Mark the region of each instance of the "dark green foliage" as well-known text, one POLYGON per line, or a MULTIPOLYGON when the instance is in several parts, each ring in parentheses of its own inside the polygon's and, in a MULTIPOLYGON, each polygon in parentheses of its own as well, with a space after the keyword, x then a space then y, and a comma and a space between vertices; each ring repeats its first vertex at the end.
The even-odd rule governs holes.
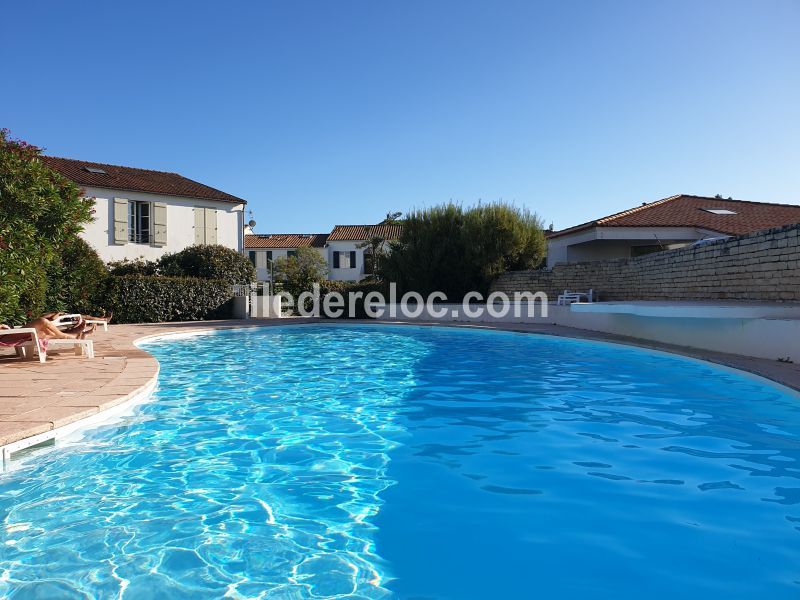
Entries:
MULTIPOLYGON (((388 302, 388 293, 386 283, 372 279, 366 279, 359 282, 335 281, 325 281, 321 283, 320 290, 320 304, 324 300, 325 296, 333 292, 338 292, 344 297, 344 312, 341 318, 349 318, 350 310, 350 292, 356 293, 360 292, 364 295, 355 301, 354 318, 363 319, 368 317, 364 309, 364 297, 370 292, 377 291, 384 295, 385 300, 388 302)), ((327 316, 321 313, 321 317, 327 316)))
POLYGON ((105 299, 109 309, 114 311, 114 321, 121 323, 131 323, 202 320, 230 317, 231 288, 229 283, 223 280, 176 277, 146 276, 110 276, 105 299))
POLYGON ((158 262, 157 270, 159 274, 167 276, 181 276, 223 280, 231 284, 245 284, 254 281, 256 276, 255 268, 247 257, 232 249, 219 245, 194 245, 174 254, 165 254, 158 262))
POLYGON ((424 295, 437 291, 443 291, 451 301, 460 301, 468 291, 477 291, 486 295, 494 277, 507 270, 533 268, 541 264, 545 251, 545 240, 540 220, 531 212, 503 203, 480 205, 466 210, 458 205, 451 203, 409 213, 406 217, 400 240, 392 244, 390 252, 380 262, 380 276, 386 281, 398 283, 398 292, 416 291, 424 295))
POLYGON ((321 284, 325 281, 328 270, 326 260, 316 249, 308 247, 297 248, 295 255, 287 258, 278 258, 274 264, 275 279, 281 283, 283 291, 287 292, 296 298, 303 292, 313 290, 313 284, 321 284))
POLYGON ((77 236, 63 245, 59 255, 50 263, 47 273, 47 281, 46 310, 54 311, 79 312, 85 314, 96 314, 104 312, 104 296, 106 283, 109 276, 107 268, 94 249, 81 238, 77 236))
POLYGON ((134 260, 124 259, 120 261, 113 261, 108 264, 110 274, 115 276, 138 275, 150 276, 158 274, 158 261, 151 261, 140 258, 134 260))
POLYGON ((41 314, 45 307, 46 279, 48 270, 64 246, 76 238, 84 223, 90 221, 93 200, 83 198, 77 185, 49 169, 38 158, 40 149, 21 141, 10 139, 6 130, 0 130, 0 322, 17 325, 41 314))

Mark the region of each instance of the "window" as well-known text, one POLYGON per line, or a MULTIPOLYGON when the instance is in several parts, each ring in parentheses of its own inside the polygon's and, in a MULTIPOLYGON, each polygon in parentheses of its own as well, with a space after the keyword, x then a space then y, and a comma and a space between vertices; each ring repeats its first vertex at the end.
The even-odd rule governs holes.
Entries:
POLYGON ((106 174, 108 173, 104 170, 99 168, 94 167, 84 166, 83 169, 84 171, 95 174, 106 174))
POLYGON ((734 215, 739 214, 733 211, 727 209, 715 208, 702 208, 703 211, 717 215, 734 215))
POLYGON ((364 252, 364 274, 370 275, 374 273, 374 262, 375 264, 374 257, 372 251, 369 249, 364 252))
POLYGON ((287 258, 296 257, 297 254, 296 250, 291 250, 287 251, 287 258))
POLYGON ((150 244, 150 202, 129 201, 128 206, 128 241, 133 243, 150 244))
POLYGON ((354 251, 345 252, 341 251, 333 251, 333 268, 340 268, 345 269, 356 268, 356 252, 354 251))
POLYGON ((257 251, 251 250, 248 254, 249 259, 253 266, 259 269, 267 269, 269 266, 269 264, 272 260, 272 251, 257 251))

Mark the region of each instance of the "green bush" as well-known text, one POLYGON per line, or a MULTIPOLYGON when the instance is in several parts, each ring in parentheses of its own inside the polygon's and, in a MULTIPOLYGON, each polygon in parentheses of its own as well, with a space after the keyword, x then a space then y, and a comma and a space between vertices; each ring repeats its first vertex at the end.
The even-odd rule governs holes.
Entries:
POLYGON ((545 253, 545 239, 540 220, 529 211, 502 203, 477 206, 466 210, 457 204, 450 203, 409 213, 405 220, 400 240, 390 245, 390 251, 380 262, 380 275, 383 280, 397 283, 399 293, 414 291, 427 295, 434 291, 443 291, 451 301, 459 301, 468 291, 477 291, 486 295, 494 278, 505 270, 531 268, 540 265, 545 253))
POLYGON ((109 276, 106 294, 107 307, 114 311, 115 322, 128 323, 205 320, 230 317, 231 286, 228 282, 217 279, 205 279, 182 277, 145 276, 109 276))
POLYGON ((109 262, 108 267, 111 275, 119 276, 134 275, 150 276, 158 274, 158 261, 152 261, 139 258, 134 260, 126 259, 109 262))
MULTIPOLYGON (((340 293, 344 299, 344 312, 342 318, 349 318, 350 310, 350 292, 356 293, 360 292, 364 295, 359 299, 355 300, 354 318, 361 319, 369 318, 364 309, 364 297, 370 292, 376 291, 382 293, 388 302, 388 293, 386 283, 372 279, 367 279, 359 282, 335 281, 325 281, 320 284, 320 308, 326 296, 331 293, 336 292, 340 293)), ((321 313, 321 316, 326 316, 321 313)))
POLYGON ((61 249, 76 239, 84 224, 90 221, 93 201, 82 197, 82 192, 77 185, 46 167, 38 158, 41 152, 39 148, 10 138, 6 130, 0 130, 0 323, 20 324, 42 313, 46 305, 47 274, 52 262, 58 259, 61 249))
POLYGON ((255 268, 247 257, 232 249, 219 245, 195 245, 178 252, 162 256, 158 262, 157 270, 160 275, 176 277, 190 277, 222 280, 232 284, 245 284, 254 281, 256 277, 255 268))
POLYGON ((290 293, 296 300, 302 292, 312 291, 314 284, 321 284, 326 281, 326 276, 328 271, 326 259, 315 249, 308 247, 301 247, 296 250, 295 256, 277 259, 274 264, 274 273, 276 281, 281 283, 281 290, 290 293))
POLYGON ((79 312, 85 314, 98 314, 104 311, 104 296, 106 281, 109 275, 107 268, 95 250, 80 237, 75 237, 62 247, 60 255, 50 263, 47 272, 47 291, 45 307, 49 311, 79 312))

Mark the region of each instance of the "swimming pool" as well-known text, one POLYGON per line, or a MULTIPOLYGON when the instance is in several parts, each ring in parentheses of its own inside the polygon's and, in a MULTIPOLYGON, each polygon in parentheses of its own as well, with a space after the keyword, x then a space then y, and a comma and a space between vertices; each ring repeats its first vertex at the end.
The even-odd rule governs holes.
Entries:
POLYGON ((0 592, 15 598, 384 598, 519 598, 542 597, 797 598, 800 594, 800 398, 792 392, 747 375, 689 359, 624 346, 531 335, 460 329, 370 325, 306 325, 231 331, 146 344, 162 366, 155 398, 120 423, 95 428, 55 450, 35 452, 21 468, 0 477, 0 592))

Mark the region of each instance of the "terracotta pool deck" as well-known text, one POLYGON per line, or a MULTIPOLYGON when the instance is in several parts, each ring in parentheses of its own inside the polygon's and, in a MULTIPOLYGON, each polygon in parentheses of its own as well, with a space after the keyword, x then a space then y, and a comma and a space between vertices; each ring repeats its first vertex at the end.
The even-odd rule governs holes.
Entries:
MULTIPOLYGON (((144 337, 176 333, 187 333, 212 329, 298 325, 316 322, 347 324, 366 322, 292 318, 271 320, 227 321, 129 325, 111 325, 108 332, 99 331, 94 334, 96 359, 92 360, 75 356, 71 350, 49 353, 47 363, 21 361, 8 351, 0 352, 0 446, 42 434, 89 417, 140 395, 156 382, 159 367, 156 359, 133 343, 144 337)), ((554 325, 440 323, 436 326, 469 327, 544 334, 602 341, 617 342, 690 356, 758 374, 800 391, 800 364, 788 363, 692 349, 554 325)), ((409 325, 434 325, 431 323, 413 322, 409 325)), ((404 325, 395 321, 393 325, 404 325)))

